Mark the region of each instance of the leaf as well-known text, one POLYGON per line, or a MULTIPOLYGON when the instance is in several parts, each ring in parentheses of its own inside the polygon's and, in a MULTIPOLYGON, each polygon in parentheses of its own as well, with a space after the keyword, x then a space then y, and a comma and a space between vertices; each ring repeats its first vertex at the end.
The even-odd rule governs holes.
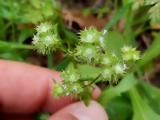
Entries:
POLYGON ((125 96, 121 96, 123 97, 117 97, 115 98, 111 101, 109 103, 106 107, 106 111, 110 119, 111 120, 129 120, 132 114, 131 104, 130 103, 128 99, 127 100, 125 96))
POLYGON ((150 62, 155 58, 159 56, 160 54, 160 34, 156 34, 155 37, 155 38, 152 44, 146 51, 143 55, 141 59, 138 64, 141 68, 142 67, 149 63, 150 62))
POLYGON ((60 64, 55 67, 55 70, 60 71, 64 70, 69 64, 71 61, 69 58, 65 58, 60 64))
POLYGON ((21 61, 25 60, 21 57, 23 56, 21 56, 14 51, 12 49, 12 53, 11 51, 9 51, 4 52, 3 50, 3 53, 0 53, 0 58, 14 60, 21 61))
POLYGON ((152 110, 148 104, 144 101, 138 92, 136 88, 134 88, 129 91, 129 92, 132 103, 134 115, 133 116, 133 120, 160 120, 160 115, 159 115, 152 110))
POLYGON ((113 32, 109 32, 106 37, 106 42, 105 40, 106 46, 108 48, 106 48, 109 52, 114 53, 120 56, 121 50, 121 49, 125 44, 125 39, 124 41, 123 37, 121 33, 116 31, 111 31, 113 32))
POLYGON ((108 88, 107 88, 104 90, 103 91, 100 97, 100 99, 99 99, 101 104, 105 106, 107 105, 110 100, 118 96, 121 96, 121 94, 129 90, 137 84, 137 80, 134 76, 133 74, 127 74, 125 78, 121 80, 119 84, 117 86, 113 87, 112 86, 108 88))
POLYGON ((141 84, 141 85, 143 89, 143 91, 141 90, 145 95, 144 98, 145 96, 148 103, 153 109, 153 110, 159 114, 160 114, 160 89, 148 83, 144 82, 141 84))
POLYGON ((95 78, 101 73, 102 69, 100 68, 95 67, 87 65, 81 64, 78 65, 78 70, 81 75, 82 78, 91 78, 91 79, 95 78))
POLYGON ((123 17, 124 17, 125 14, 128 8, 128 5, 127 5, 123 7, 119 9, 118 9, 111 19, 104 28, 104 29, 108 29, 107 30, 111 28, 112 26, 113 28, 113 24, 114 25, 123 17))

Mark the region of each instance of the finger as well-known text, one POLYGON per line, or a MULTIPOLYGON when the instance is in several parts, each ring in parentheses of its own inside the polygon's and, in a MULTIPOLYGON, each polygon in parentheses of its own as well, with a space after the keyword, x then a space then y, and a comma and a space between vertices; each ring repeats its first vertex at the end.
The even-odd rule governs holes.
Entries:
POLYGON ((17 115, 9 114, 5 114, 0 116, 0 120, 34 120, 32 116, 24 115, 17 115))
POLYGON ((105 111, 104 110, 97 102, 93 101, 92 101, 89 106, 85 106, 83 102, 80 102, 74 103, 63 109, 56 113, 52 116, 51 116, 49 120, 73 120, 71 119, 76 120, 108 120, 108 118, 105 111), (71 118, 69 119, 65 119, 65 117, 71 118))
MULTIPOLYGON (((62 97, 59 99, 54 99, 51 93, 50 95, 49 93, 48 98, 46 104, 44 106, 43 111, 45 111, 53 113, 58 110, 72 103, 73 102, 77 101, 75 100, 71 96, 69 97, 62 97)), ((96 86, 93 92, 92 97, 92 98, 96 100, 100 94, 101 92, 99 88, 97 87, 96 86)))
POLYGON ((54 111, 63 107, 73 102, 73 98, 72 100, 71 97, 66 97, 63 99, 58 100, 53 98, 51 95, 51 90, 53 83, 52 84, 52 79, 56 79, 54 80, 59 81, 61 80, 58 72, 53 71, 43 68, 35 66, 22 63, 7 61, 0 60, 0 111, 15 113, 32 113, 39 110, 39 109, 45 107, 43 108, 47 111, 54 112, 54 111))
MULTIPOLYGON (((52 84, 52 80, 53 78, 58 81, 60 80, 59 73, 57 72, 42 68, 35 66, 22 63, 7 61, 0 60, 0 106, 1 104, 0 110, 6 112, 25 113, 31 113, 36 111, 42 107, 45 103, 46 102, 51 91, 52 84)), ((63 106, 63 103, 59 103, 62 104, 63 106)), ((66 103, 65 100, 64 103, 66 103)))

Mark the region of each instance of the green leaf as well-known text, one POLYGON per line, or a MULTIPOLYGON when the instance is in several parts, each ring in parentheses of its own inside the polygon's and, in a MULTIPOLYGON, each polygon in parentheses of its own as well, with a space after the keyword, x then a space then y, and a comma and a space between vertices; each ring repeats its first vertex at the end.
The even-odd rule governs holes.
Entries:
POLYGON ((143 55, 140 61, 139 62, 139 66, 142 67, 149 63, 150 62, 155 58, 159 56, 160 54, 160 34, 156 34, 155 37, 155 38, 152 44, 149 48, 150 49, 147 49, 145 53, 143 55))
POLYGON ((95 78, 101 73, 102 69, 100 68, 95 67, 87 65, 81 64, 80 64, 76 67, 78 68, 78 72, 80 73, 82 78, 89 78, 94 79, 95 78))
POLYGON ((159 115, 152 110, 150 106, 146 103, 144 99, 142 99, 142 98, 138 92, 136 88, 134 88, 129 91, 129 92, 132 103, 134 115, 133 116, 133 120, 160 120, 160 115, 159 115))
POLYGON ((64 70, 69 64, 71 61, 69 58, 65 58, 62 62, 55 67, 55 70, 60 71, 64 70))
POLYGON ((159 114, 160 114, 160 89, 159 88, 152 85, 148 83, 144 82, 141 84, 141 85, 143 89, 143 91, 141 90, 143 92, 144 96, 142 97, 146 97, 146 99, 148 103, 153 109, 153 110, 159 114))
POLYGON ((111 28, 112 26, 113 28, 113 24, 114 25, 123 17, 124 17, 125 14, 128 8, 128 5, 125 6, 117 10, 115 14, 114 14, 112 18, 107 24, 104 28, 104 29, 108 29, 107 30, 111 28))
POLYGON ((0 51, 0 58, 13 60, 22 61, 24 60, 22 56, 16 53, 16 51, 12 51, 14 50, 10 51, 4 51, 1 53, 0 51))
POLYGON ((100 99, 99 99, 101 104, 103 105, 107 105, 110 100, 118 96, 121 96, 121 94, 129 90, 137 84, 137 80, 134 76, 133 74, 127 74, 125 78, 121 80, 119 84, 118 85, 114 87, 112 86, 108 88, 107 88, 103 91, 101 97, 100 95, 100 99))
POLYGON ((7 48, 12 49, 25 49, 30 50, 34 49, 34 47, 30 45, 18 44, 11 42, 6 42, 5 40, 1 41, 0 39, 0 50, 3 49, 7 49, 5 48, 9 49, 7 48))
POLYGON ((109 32, 106 37, 106 41, 105 41, 107 49, 109 52, 114 53, 120 56, 121 50, 121 48, 125 45, 125 41, 121 33, 117 31, 111 31, 113 32, 109 32))
POLYGON ((131 105, 128 99, 124 96, 120 97, 117 97, 115 98, 111 101, 109 103, 106 107, 106 111, 110 119, 111 120, 130 120, 131 115, 132 117, 132 112, 131 105))

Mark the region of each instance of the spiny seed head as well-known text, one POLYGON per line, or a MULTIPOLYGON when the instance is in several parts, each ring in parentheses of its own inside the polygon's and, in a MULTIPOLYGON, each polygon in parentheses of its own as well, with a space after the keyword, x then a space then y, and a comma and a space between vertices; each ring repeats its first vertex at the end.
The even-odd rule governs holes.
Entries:
POLYGON ((113 71, 111 67, 107 67, 109 68, 105 68, 102 73, 102 78, 105 80, 109 80, 110 82, 113 72, 113 71))
POLYGON ((57 25, 53 26, 49 23, 45 22, 46 23, 42 23, 35 29, 37 30, 37 34, 35 35, 34 35, 32 43, 35 47, 38 52, 42 54, 49 54, 54 51, 61 46, 61 42, 59 37, 56 31, 57 30, 57 26, 55 26, 57 25))
POLYGON ((77 46, 75 55, 78 59, 83 61, 86 62, 90 62, 97 61, 97 58, 99 58, 99 48, 96 47, 92 45, 88 45, 84 44, 86 45, 81 44, 83 45, 77 46))
POLYGON ((101 55, 100 59, 100 63, 104 65, 110 66, 117 63, 119 61, 117 56, 116 55, 112 53, 113 54, 107 53, 102 55, 101 55))
POLYGON ((80 79, 80 74, 78 73, 77 72, 73 65, 69 65, 71 66, 67 66, 69 67, 64 71, 61 73, 61 77, 64 79, 64 83, 70 82, 72 82, 70 83, 75 82, 80 79))
POLYGON ((140 59, 140 52, 135 49, 137 48, 133 48, 129 46, 125 46, 121 49, 122 51, 122 57, 124 61, 136 61, 140 59))
POLYGON ((111 59, 108 57, 102 57, 101 62, 101 64, 108 65, 112 64, 111 63, 111 59))
POLYGON ((83 89, 82 85, 78 83, 73 83, 75 84, 71 84, 68 89, 68 92, 72 94, 76 94, 74 93, 78 94, 82 92, 83 90, 83 89))
POLYGON ((76 73, 77 72, 64 71, 61 73, 62 78, 63 76, 64 82, 70 82, 68 81, 72 82, 76 82, 79 78, 80 80, 80 74, 76 73))
POLYGON ((38 25, 36 29, 38 33, 42 33, 47 32, 50 30, 51 30, 52 26, 50 23, 44 22, 46 23, 40 23, 42 24, 38 25))
POLYGON ((34 34, 33 40, 32 42, 35 47, 39 53, 45 54, 49 54, 53 51, 57 49, 61 44, 61 43, 57 35, 58 34, 53 34, 49 32, 44 34, 38 35, 39 34, 35 35, 34 34))
POLYGON ((33 39, 32 44, 34 45, 38 43, 40 39, 39 38, 39 34, 37 34, 33 36, 33 39))
POLYGON ((113 66, 113 68, 114 72, 119 75, 123 75, 124 74, 126 69, 127 69, 126 64, 119 63, 113 66))
POLYGON ((92 27, 88 28, 90 29, 86 29, 80 32, 80 38, 81 42, 86 43, 96 43, 94 42, 98 41, 99 38, 101 34, 99 34, 101 33, 94 28, 92 27))
POLYGON ((59 97, 59 96, 63 95, 64 91, 64 90, 61 84, 55 83, 53 88, 52 93, 55 97, 59 97))

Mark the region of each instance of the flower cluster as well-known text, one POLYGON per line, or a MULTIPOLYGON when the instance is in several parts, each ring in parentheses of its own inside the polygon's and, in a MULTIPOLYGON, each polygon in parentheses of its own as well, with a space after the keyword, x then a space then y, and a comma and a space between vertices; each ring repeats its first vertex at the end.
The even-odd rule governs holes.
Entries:
POLYGON ((56 97, 64 95, 66 96, 71 95, 77 95, 83 92, 84 91, 83 86, 84 88, 84 83, 82 82, 77 81, 80 79, 80 75, 74 67, 72 63, 66 70, 61 73, 61 76, 63 80, 63 83, 59 84, 61 83, 55 83, 54 87, 53 88, 53 95, 56 97))
POLYGON ((34 35, 33 40, 32 42, 38 52, 44 54, 49 54, 53 51, 60 47, 61 43, 60 39, 56 31, 56 25, 54 26, 50 25, 52 24, 45 22, 47 23, 42 23, 39 25, 38 25, 36 29, 37 33, 34 35))
POLYGON ((127 71, 131 69, 133 63, 138 60, 140 59, 140 52, 136 50, 137 49, 126 45, 122 47, 120 51, 120 55, 118 55, 108 50, 106 43, 106 41, 107 31, 105 30, 101 32, 92 27, 88 29, 86 29, 80 32, 80 38, 79 42, 76 46, 76 47, 71 50, 71 49, 66 47, 60 40, 57 32, 55 26, 53 26, 48 23, 42 23, 36 28, 37 32, 33 39, 33 43, 36 48, 40 53, 44 54, 49 53, 55 50, 60 47, 64 47, 66 57, 67 55, 72 59, 72 63, 62 72, 61 71, 61 76, 63 80, 62 83, 55 83, 53 89, 53 95, 57 97, 60 96, 65 96, 72 95, 79 96, 79 98, 83 100, 86 99, 86 94, 87 92, 87 98, 89 98, 88 96, 91 96, 91 91, 93 90, 93 86, 98 82, 102 82, 107 81, 112 84, 113 83, 117 83, 119 79, 121 79, 127 72, 127 71), (101 71, 97 77, 92 79, 93 80, 87 79, 82 79, 80 72, 78 71, 77 64, 86 64, 96 68, 101 68, 101 71))
MULTIPOLYGON (((79 43, 74 50, 73 54, 72 54, 75 61, 82 64, 87 64, 95 66, 97 65, 102 68, 102 70, 100 74, 94 81, 90 82, 89 80, 84 82, 80 81, 81 75, 77 73, 77 71, 75 67, 74 66, 70 67, 61 73, 62 78, 64 79, 62 84, 58 86, 61 87, 61 95, 72 95, 70 94, 78 95, 84 92, 84 88, 91 89, 94 84, 98 81, 108 81, 111 83, 117 83, 119 79, 121 79, 130 68, 129 63, 129 62, 133 62, 137 61, 140 57, 140 52, 135 49, 135 48, 128 46, 123 46, 121 49, 121 57, 115 54, 108 51, 106 46, 105 43, 105 36, 107 32, 106 30, 105 30, 101 32, 98 31, 94 28, 90 28, 88 29, 84 29, 86 30, 80 32, 80 41, 79 43)), ((55 89, 57 89, 56 86, 55 89)))
POLYGON ((77 46, 75 50, 75 54, 74 55, 76 60, 81 61, 85 63, 98 63, 99 57, 102 51, 105 47, 104 39, 104 35, 105 35, 107 31, 105 30, 102 32, 97 31, 95 28, 91 27, 92 28, 86 29, 80 32, 80 42, 78 46, 77 46))
POLYGON ((137 48, 133 48, 129 46, 125 46, 121 49, 123 54, 122 55, 124 61, 135 61, 140 59, 140 52, 135 49, 137 48))

